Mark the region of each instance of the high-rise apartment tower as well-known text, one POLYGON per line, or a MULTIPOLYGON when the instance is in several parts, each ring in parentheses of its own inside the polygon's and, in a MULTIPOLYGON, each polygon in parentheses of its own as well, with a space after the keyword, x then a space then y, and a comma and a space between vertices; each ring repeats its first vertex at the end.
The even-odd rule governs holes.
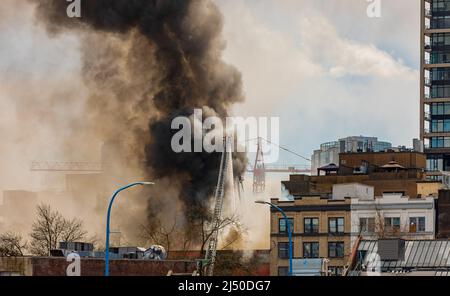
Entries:
POLYGON ((427 157, 427 169, 432 178, 439 178, 440 171, 450 171, 450 0, 421 0, 421 63, 420 86, 420 131, 427 157))

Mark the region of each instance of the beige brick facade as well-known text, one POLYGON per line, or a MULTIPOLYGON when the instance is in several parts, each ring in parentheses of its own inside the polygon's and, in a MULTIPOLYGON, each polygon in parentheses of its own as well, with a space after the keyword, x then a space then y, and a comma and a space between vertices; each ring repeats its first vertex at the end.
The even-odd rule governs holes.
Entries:
MULTIPOLYGON (((319 258, 328 258, 330 267, 344 267, 351 251, 350 240, 351 221, 350 214, 350 199, 346 199, 342 201, 333 201, 315 196, 309 197, 297 198, 292 202, 285 202, 274 199, 272 202, 280 207, 284 210, 288 217, 294 219, 293 240, 293 258, 303 258, 303 243, 314 242, 319 243, 319 258), (328 249, 329 242, 340 242, 344 243, 344 257, 340 258, 329 258, 328 249), (344 233, 336 235, 329 233, 329 218, 344 218, 344 233), (315 234, 305 234, 304 227, 304 218, 319 218, 319 231, 315 234)), ((271 216, 271 250, 270 255, 271 275, 275 276, 279 274, 279 268, 286 268, 290 265, 288 259, 283 259, 279 258, 278 243, 288 243, 288 234, 279 234, 279 222, 283 215, 277 211, 272 211, 271 216)))

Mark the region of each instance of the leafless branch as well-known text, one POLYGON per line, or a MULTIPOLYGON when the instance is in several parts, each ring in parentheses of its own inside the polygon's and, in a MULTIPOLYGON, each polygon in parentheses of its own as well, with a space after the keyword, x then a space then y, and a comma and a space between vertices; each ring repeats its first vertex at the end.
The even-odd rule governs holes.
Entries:
POLYGON ((8 232, 0 235, 0 256, 7 257, 21 257, 24 255, 24 251, 27 245, 27 243, 23 241, 22 235, 8 232))

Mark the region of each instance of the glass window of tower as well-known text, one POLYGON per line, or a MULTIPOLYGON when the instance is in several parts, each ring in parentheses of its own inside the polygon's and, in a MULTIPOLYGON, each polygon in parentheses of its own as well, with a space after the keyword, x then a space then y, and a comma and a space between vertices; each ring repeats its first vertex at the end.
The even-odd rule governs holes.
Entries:
POLYGON ((450 115, 450 103, 433 103, 431 109, 431 115, 435 116, 444 115, 450 115))
POLYGON ((431 45, 433 46, 437 46, 450 45, 450 33, 435 33, 437 34, 433 34, 431 38, 431 45))
POLYGON ((436 0, 432 1, 432 11, 435 12, 450 11, 450 0, 436 0))

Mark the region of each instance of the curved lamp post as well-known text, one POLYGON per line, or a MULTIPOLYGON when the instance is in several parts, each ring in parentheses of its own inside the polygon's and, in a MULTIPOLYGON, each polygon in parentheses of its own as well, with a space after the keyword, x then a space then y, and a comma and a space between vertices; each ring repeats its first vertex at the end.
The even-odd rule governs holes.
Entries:
POLYGON ((289 222, 289 220, 286 214, 281 208, 277 206, 272 203, 263 201, 255 201, 255 203, 260 204, 265 204, 279 211, 283 216, 284 217, 287 229, 289 241, 289 270, 288 275, 292 277, 293 272, 292 267, 293 254, 292 239, 292 231, 291 226, 289 222))
POLYGON ((113 195, 110 201, 108 208, 107 214, 106 233, 106 241, 105 246, 106 244, 105 257, 105 276, 109 276, 109 250, 110 230, 110 221, 111 209, 114 201, 117 196, 120 192, 125 190, 131 187, 139 185, 154 185, 154 183, 152 182, 135 182, 121 188, 116 191, 113 195))

